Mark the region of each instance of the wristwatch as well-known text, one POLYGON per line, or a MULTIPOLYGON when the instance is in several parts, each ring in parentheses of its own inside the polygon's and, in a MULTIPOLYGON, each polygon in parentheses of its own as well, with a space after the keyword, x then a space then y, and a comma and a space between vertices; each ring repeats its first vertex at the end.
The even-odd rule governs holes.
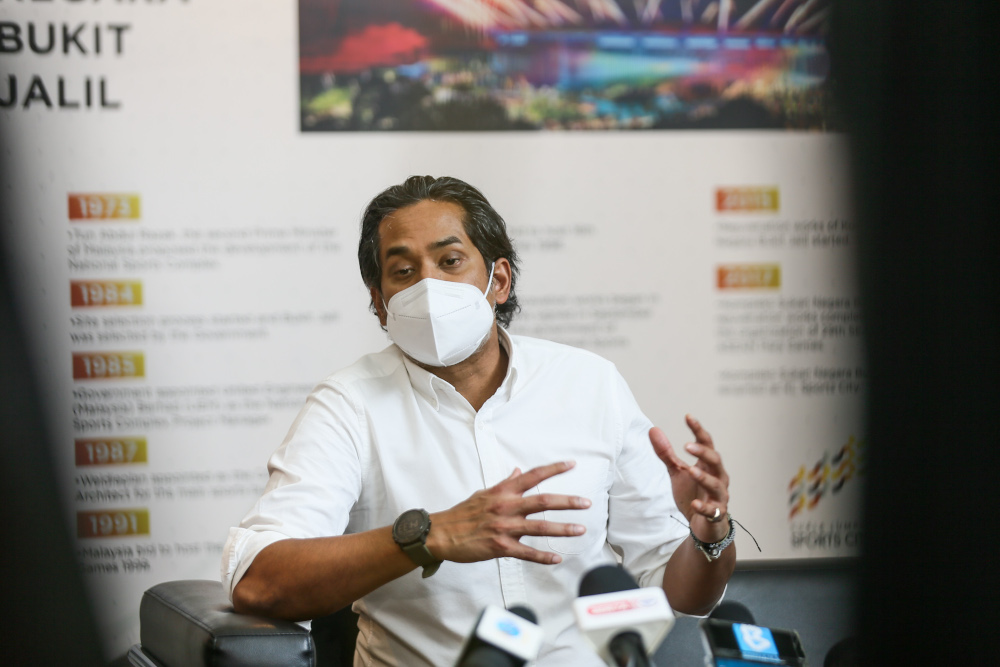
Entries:
POLYGON ((734 541, 735 533, 735 526, 731 515, 727 514, 727 520, 729 523, 730 529, 726 537, 720 541, 713 543, 707 543, 699 540, 694 534, 691 530, 691 537, 696 548, 704 554, 709 562, 713 561, 719 558, 724 550, 734 541))
POLYGON ((412 509, 404 512, 397 518, 393 525, 392 534, 394 540, 411 559, 414 563, 423 568, 422 577, 427 578, 434 574, 442 563, 431 554, 426 545, 426 539, 431 526, 431 522, 428 512, 423 509, 412 509))

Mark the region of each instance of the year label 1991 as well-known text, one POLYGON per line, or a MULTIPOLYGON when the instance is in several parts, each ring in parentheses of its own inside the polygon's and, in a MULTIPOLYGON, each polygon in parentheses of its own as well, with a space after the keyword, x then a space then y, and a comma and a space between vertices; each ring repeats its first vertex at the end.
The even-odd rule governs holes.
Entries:
POLYGON ((77 537, 82 538, 115 537, 123 537, 135 535, 150 535, 150 520, 148 508, 134 508, 132 509, 113 509, 77 512, 77 537))

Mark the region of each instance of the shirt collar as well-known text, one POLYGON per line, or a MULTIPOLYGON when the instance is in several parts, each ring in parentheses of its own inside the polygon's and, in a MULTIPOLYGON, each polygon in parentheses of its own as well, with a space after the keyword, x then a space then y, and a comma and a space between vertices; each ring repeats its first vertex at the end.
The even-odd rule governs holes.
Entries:
POLYGON ((446 382, 417 364, 406 355, 398 347, 404 366, 407 372, 410 384, 416 393, 424 398, 433 406, 435 410, 439 410, 439 400, 434 387, 435 383, 440 383, 440 386, 451 386, 446 382))
MULTIPOLYGON (((435 410, 439 410, 440 406, 439 390, 454 389, 452 385, 414 362, 400 350, 404 366, 407 371, 410 383, 416 393, 420 395, 430 403, 435 410)), ((513 340, 503 327, 497 327, 500 346, 508 353, 508 366, 504 379, 496 393, 505 401, 511 398, 517 378, 517 357, 513 340)))
POLYGON ((507 401, 513 396, 518 376, 518 364, 519 358, 516 353, 516 348, 512 338, 503 327, 498 326, 498 332, 501 345, 508 355, 508 366, 506 375, 498 391, 507 401))

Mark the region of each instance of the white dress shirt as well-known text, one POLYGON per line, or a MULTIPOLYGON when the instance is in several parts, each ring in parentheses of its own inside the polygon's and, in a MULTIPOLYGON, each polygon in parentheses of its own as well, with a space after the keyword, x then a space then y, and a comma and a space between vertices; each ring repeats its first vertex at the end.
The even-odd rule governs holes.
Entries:
POLYGON ((584 573, 599 565, 615 562, 617 553, 641 586, 660 586, 667 559, 689 533, 673 500, 669 477, 647 438, 650 425, 614 365, 589 352, 549 342, 507 334, 501 329, 501 343, 509 353, 508 371, 498 391, 477 411, 448 383, 411 362, 394 345, 328 377, 312 392, 285 440, 269 461, 270 478, 263 494, 238 528, 231 529, 223 554, 222 578, 230 593, 259 551, 280 539, 342 535, 391 525, 404 510, 421 507, 432 513, 453 507, 477 491, 500 483, 518 466, 522 471, 553 462, 575 459, 576 468, 542 482, 534 491, 587 496, 594 503, 587 510, 545 511, 545 519, 583 524, 587 533, 577 537, 522 537, 522 543, 564 556, 559 565, 541 565, 508 557, 470 564, 445 562, 434 576, 424 579, 419 568, 357 600, 352 608, 360 615, 355 665, 452 666, 484 606, 523 604, 534 610, 545 633, 545 644, 536 664, 540 667, 599 667, 603 664, 576 629, 570 607, 584 573))

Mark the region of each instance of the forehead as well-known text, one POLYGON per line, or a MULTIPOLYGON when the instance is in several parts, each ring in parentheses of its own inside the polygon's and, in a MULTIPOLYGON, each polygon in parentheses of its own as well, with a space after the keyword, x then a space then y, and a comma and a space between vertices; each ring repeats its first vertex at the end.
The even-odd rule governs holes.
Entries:
POLYGON ((382 220, 379 225, 380 258, 385 259, 388 249, 404 247, 411 252, 426 250, 437 242, 449 237, 457 237, 463 245, 473 245, 465 232, 464 222, 465 212, 461 206, 455 203, 425 200, 397 210, 382 220))

